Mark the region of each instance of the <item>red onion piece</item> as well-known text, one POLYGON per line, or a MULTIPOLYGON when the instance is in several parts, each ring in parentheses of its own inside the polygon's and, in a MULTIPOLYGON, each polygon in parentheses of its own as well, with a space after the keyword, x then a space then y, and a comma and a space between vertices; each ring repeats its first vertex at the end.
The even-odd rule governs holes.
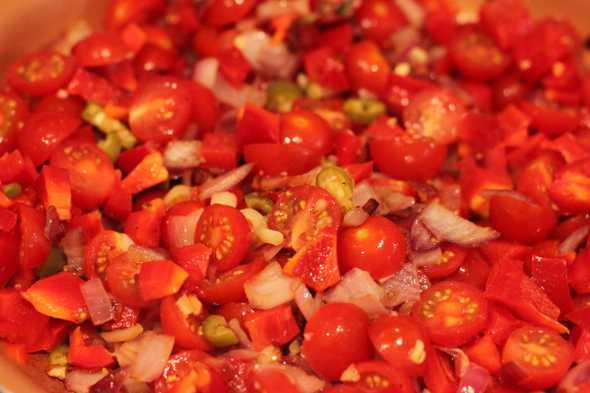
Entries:
POLYGON ((382 302, 385 293, 383 289, 376 283, 368 272, 355 268, 345 274, 337 285, 332 288, 325 294, 324 299, 327 303, 351 303, 363 309, 371 316, 374 316, 388 312, 382 302))
POLYGON ((246 348, 250 348, 252 347, 252 343, 249 338, 245 331, 242 328, 239 321, 236 318, 229 320, 228 325, 231 329, 236 335, 241 344, 246 348))
POLYGON ((442 347, 437 348, 448 355, 452 358, 454 365, 454 370, 457 377, 462 378, 466 373, 471 363, 469 358, 464 351, 458 348, 442 347))
POLYGON ((254 166, 253 164, 246 164, 239 167, 206 182, 201 186, 199 194, 199 199, 204 200, 209 199, 214 194, 218 192, 226 191, 239 184, 250 174, 254 166))
POLYGON ((455 214, 451 211, 437 203, 430 203, 422 212, 419 217, 423 224, 441 241, 447 241, 465 246, 475 246, 498 237, 499 233, 493 229, 479 226, 455 214))
POLYGON ((420 294, 425 290, 430 287, 430 283, 427 277, 421 272, 411 263, 406 263, 398 273, 393 277, 384 282, 382 286, 385 291, 385 295, 383 302, 386 307, 391 308, 401 305, 411 306, 420 298, 420 294))
POLYGON ((104 369, 95 372, 91 372, 83 370, 76 369, 66 373, 65 384, 66 388, 70 391, 76 393, 88 393, 91 387, 108 375, 108 371, 104 369))
POLYGON ((94 325, 100 325, 113 319, 114 315, 111 300, 103 285, 101 280, 96 277, 80 285, 80 289, 83 297, 86 304, 92 321, 94 325))
POLYGON ((201 142, 196 140, 187 141, 183 140, 176 140, 168 143, 164 151, 164 163, 167 168, 172 169, 185 169, 198 167, 202 161, 201 146, 201 142))
POLYGON ((82 231, 80 228, 76 228, 67 232, 63 238, 60 244, 67 258, 67 263, 68 271, 81 273, 83 269, 84 259, 84 239, 82 231))
POLYGON ((566 254, 571 252, 575 252, 577 249, 588 235, 590 228, 590 226, 585 226, 581 227, 574 231, 561 242, 558 249, 560 254, 566 254))
POLYGON ((130 376, 140 381, 146 382, 150 382, 158 378, 164 370, 171 353, 174 346, 174 337, 166 335, 149 332, 143 335, 139 340, 137 356, 129 368, 129 372, 130 376))
POLYGON ((371 185, 367 181, 363 181, 355 185, 354 190, 352 196, 352 202, 354 206, 363 207, 369 200, 373 199, 379 201, 379 197, 371 185))
POLYGON ((308 288, 302 282, 298 282, 296 288, 294 292, 294 299, 297 306, 302 314, 308 321, 314 313, 320 308, 322 301, 320 293, 314 298, 308 288))
POLYGON ((583 384, 590 384, 590 360, 585 361, 581 362, 571 369, 568 372, 562 380, 558 388, 558 392, 569 393, 587 393, 578 387, 583 384))
POLYGON ((64 236, 66 228, 64 224, 60 220, 57 210, 54 206, 50 205, 46 210, 46 218, 44 232, 46 237, 52 242, 58 242, 64 236))
POLYGON ((427 266, 431 266, 439 263, 442 257, 442 250, 438 246, 437 248, 430 250, 412 253, 410 257, 412 263, 418 268, 427 266))
POLYGON ((353 227, 362 225, 369 217, 369 214, 360 207, 355 207, 346 212, 343 218, 342 225, 346 227, 353 227))
POLYGON ((488 371, 484 368, 478 365, 471 362, 467 367, 464 374, 461 379, 456 393, 485 393, 492 380, 491 376, 488 371))
POLYGON ((420 219, 415 219, 410 229, 410 242, 413 250, 420 251, 425 251, 430 250, 438 246, 439 240, 435 238, 428 228, 424 225, 420 219))

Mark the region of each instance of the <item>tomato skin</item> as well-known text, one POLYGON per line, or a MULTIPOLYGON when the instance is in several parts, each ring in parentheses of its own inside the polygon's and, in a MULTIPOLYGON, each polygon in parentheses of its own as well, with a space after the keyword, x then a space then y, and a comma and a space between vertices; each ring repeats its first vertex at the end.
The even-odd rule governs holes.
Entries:
POLYGON ((400 370, 409 375, 419 375, 423 373, 426 362, 426 353, 429 345, 428 338, 419 325, 411 318, 407 316, 395 316, 385 315, 372 322, 369 328, 369 336, 377 352, 393 367, 400 370))
POLYGON ((316 166, 320 161, 320 155, 316 152, 295 144, 268 144, 251 144, 244 146, 244 155, 246 162, 253 163, 256 165, 256 169, 261 173, 270 176, 274 176, 282 174, 295 175, 302 174, 316 166))
POLYGON ((96 32, 77 43, 73 50, 73 53, 79 65, 86 67, 92 67, 109 65, 118 63, 125 59, 129 54, 129 50, 117 34, 107 32, 96 32))
POLYGON ((502 352, 502 363, 505 365, 513 363, 520 368, 523 374, 521 379, 515 382, 520 386, 527 389, 546 389, 558 383, 568 370, 573 360, 573 349, 569 343, 556 333, 550 330, 529 325, 518 329, 512 332, 505 345, 502 352))
POLYGON ((379 43, 384 41, 401 28, 407 24, 407 19, 395 3, 390 2, 386 0, 369 0, 363 2, 355 14, 355 18, 357 22, 361 27, 364 37, 368 39, 374 40, 379 43))
POLYGON ((495 0, 483 4, 480 10, 480 15, 482 26, 496 41, 501 48, 510 48, 530 30, 533 28, 533 21, 526 6, 522 0, 495 0))
POLYGON ((67 84, 72 77, 76 69, 75 63, 71 57, 67 57, 55 52, 47 51, 43 52, 33 53, 25 56, 16 61, 10 68, 7 75, 7 82, 17 90, 24 93, 36 96, 41 96, 49 94, 56 91, 61 87, 67 84))
POLYGON ((420 301, 415 304, 412 314, 427 332, 433 343, 448 346, 458 346, 469 341, 485 328, 488 315, 488 303, 479 289, 467 284, 449 281, 444 281, 434 285, 423 293, 420 301), (467 298, 468 302, 462 304, 462 298, 467 298))
POLYGON ((305 110, 297 110, 297 109, 281 116, 280 121, 280 141, 284 144, 298 144, 311 150, 316 152, 322 156, 328 154, 332 148, 333 132, 328 123, 322 118, 311 111, 305 110))
POLYGON ((349 83, 344 64, 338 56, 336 50, 331 47, 323 46, 305 53, 303 60, 306 73, 310 79, 324 87, 338 91, 348 90, 349 83))
POLYGON ((141 86, 134 96, 129 112, 129 123, 132 131, 139 139, 146 141, 165 142, 183 135, 191 118, 192 106, 192 94, 187 85, 181 80, 171 77, 154 77, 141 86))
POLYGON ((79 119, 64 113, 51 112, 32 113, 17 138, 17 143, 20 151, 32 159, 35 165, 39 165, 48 159, 51 154, 58 146, 63 141, 70 136, 81 123, 79 119))
POLYGON ((10 151, 15 147, 19 130, 21 130, 28 115, 28 111, 26 103, 16 94, 5 92, 0 92, 0 154, 10 151))
POLYGON ((367 219, 362 225, 345 229, 340 232, 338 242, 339 264, 344 273, 354 268, 358 268, 368 271, 374 279, 378 280, 392 275, 398 271, 405 260, 407 252, 406 240, 397 226, 392 221, 380 216, 374 216, 367 219))
POLYGON ((500 232, 505 239, 524 243, 533 243, 544 239, 548 236, 558 222, 552 208, 539 205, 525 200, 521 200, 508 195, 494 195, 490 200, 490 221, 493 227, 500 232))
POLYGON ((242 19, 253 9, 256 4, 256 0, 246 0, 242 1, 234 0, 227 1, 223 0, 212 0, 205 9, 202 19, 207 25, 216 28, 222 27, 237 22, 242 19))
POLYGON ((278 115, 250 103, 246 103, 241 116, 238 120, 236 127, 236 138, 239 146, 255 143, 279 143, 279 119, 278 115))
POLYGON ((254 390, 261 393, 279 391, 285 393, 299 393, 300 391, 291 379, 286 375, 280 371, 271 370, 270 369, 257 371, 254 375, 254 390))
POLYGON ((192 93, 192 100, 193 104, 192 109, 192 115, 194 120, 197 124, 200 132, 208 132, 213 131, 221 114, 220 109, 220 105, 217 99, 211 90, 197 83, 189 82, 189 88, 192 93))
POLYGON ((204 280, 199 283, 196 290, 202 300, 208 303, 221 305, 232 302, 247 301, 243 286, 245 282, 262 270, 265 266, 264 260, 256 260, 247 264, 238 266, 222 274, 212 281, 208 280, 204 280))
POLYGON ((320 375, 329 380, 338 380, 345 369, 351 364, 368 360, 371 355, 371 346, 368 335, 368 326, 369 322, 367 314, 361 309, 351 304, 333 303, 322 306, 310 319, 305 327, 304 340, 302 346, 302 352, 312 369, 320 375))
POLYGON ((69 172, 69 176, 72 192, 72 200, 75 205, 87 210, 91 210, 95 209, 104 202, 113 191, 116 183, 116 176, 112 161, 106 154, 94 144, 86 142, 82 143, 74 141, 70 141, 64 143, 55 150, 51 156, 51 165, 56 167, 65 169, 69 172))
POLYGON ((383 56, 378 46, 372 41, 363 41, 353 45, 348 53, 346 61, 349 78, 351 84, 354 89, 366 89, 378 94, 383 92, 388 82, 390 71, 389 65, 383 56))
POLYGON ((61 98, 56 95, 48 95, 41 98, 34 107, 35 112, 63 112, 74 116, 79 117, 84 108, 84 102, 80 98, 68 95, 66 98, 61 98))
POLYGON ((185 281, 188 277, 188 273, 178 265, 170 261, 164 260, 160 261, 147 261, 141 264, 138 277, 139 291, 143 300, 148 301, 162 298, 168 296, 173 295, 179 291, 185 281))
POLYGON ((160 306, 160 317, 163 333, 174 336, 175 340, 175 346, 185 349, 196 349, 204 351, 210 351, 212 347, 197 328, 197 324, 200 323, 202 318, 193 316, 184 316, 176 304, 177 297, 173 296, 169 296, 162 299, 160 306))

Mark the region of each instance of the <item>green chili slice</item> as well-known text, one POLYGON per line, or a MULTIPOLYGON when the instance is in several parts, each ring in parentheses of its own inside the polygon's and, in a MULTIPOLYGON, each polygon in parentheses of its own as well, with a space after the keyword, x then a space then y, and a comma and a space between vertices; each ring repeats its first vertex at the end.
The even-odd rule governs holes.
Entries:
POLYGON ((18 197, 21 193, 22 192, 22 188, 20 184, 15 182, 11 183, 10 183, 3 185, 3 191, 5 195, 9 198, 14 198, 18 197))
POLYGON ((69 347, 66 345, 59 345, 51 352, 50 352, 48 361, 50 366, 68 366, 68 357, 69 347))
POLYGON ((55 247, 51 249, 49 256, 37 271, 37 275, 40 277, 45 277, 53 275, 61 271, 66 263, 66 259, 65 255, 61 249, 55 247))
POLYGON ((88 103, 82 113, 82 118, 106 134, 114 133, 118 138, 122 146, 126 148, 131 148, 137 143, 137 139, 123 123, 116 119, 109 116, 102 107, 94 103, 88 103))
POLYGON ((202 328, 204 336, 213 346, 222 348, 237 344, 239 341, 236 335, 231 328, 229 328, 224 317, 220 315, 211 315, 203 321, 202 328))
POLYGON ((336 166, 329 166, 322 169, 318 174, 316 178, 316 184, 330 193, 345 210, 352 208, 352 196, 354 188, 354 182, 345 170, 336 166))
POLYGON ((112 161, 116 161, 122 149, 121 143, 117 134, 113 133, 108 133, 106 138, 98 142, 98 147, 106 153, 110 157, 112 161))
POLYGON ((245 195, 245 202, 248 207, 258 211, 265 215, 269 214, 273 206, 273 203, 271 199, 254 192, 255 193, 250 193, 245 195))
POLYGON ((385 105, 379 101, 374 99, 370 99, 348 98, 343 105, 343 111, 354 123, 363 124, 368 124, 384 114, 387 111, 385 105))
POLYGON ((289 81, 282 80, 278 80, 270 83, 267 88, 267 98, 266 107, 272 111, 287 112, 292 109, 294 101, 301 97, 302 93, 300 88, 296 84, 289 81))

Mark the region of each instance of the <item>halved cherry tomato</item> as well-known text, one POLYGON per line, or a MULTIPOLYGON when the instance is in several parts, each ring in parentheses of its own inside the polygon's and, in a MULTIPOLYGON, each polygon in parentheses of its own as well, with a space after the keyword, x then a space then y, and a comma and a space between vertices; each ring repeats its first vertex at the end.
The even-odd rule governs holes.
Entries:
POLYGON ((272 176, 284 174, 291 175, 296 175, 301 174, 311 169, 319 164, 320 160, 320 155, 316 152, 305 147, 294 144, 266 144, 251 144, 244 146, 244 157, 246 162, 255 163, 256 169, 262 174, 272 176))
POLYGON ((92 67, 109 65, 118 63, 124 60, 130 55, 130 51, 120 37, 114 33, 108 32, 95 32, 79 42, 73 49, 73 53, 79 65, 86 67, 92 67))
POLYGON ((396 224, 382 216, 374 216, 367 219, 361 226, 346 228, 339 233, 338 244, 339 265, 344 273, 354 268, 359 268, 367 271, 377 280, 390 276, 397 272, 405 261, 407 250, 405 238, 396 224))
POLYGON ((149 141, 164 142, 183 135, 190 120, 192 111, 192 94, 187 85, 181 80, 171 77, 159 77, 151 79, 142 85, 135 95, 129 111, 129 123, 132 131, 140 140, 149 141))
POLYGON ((509 56, 496 46, 492 39, 482 32, 474 28, 468 27, 459 30, 451 41, 449 50, 451 58, 454 64, 464 76, 478 80, 486 80, 493 79, 501 75, 509 65, 510 61, 509 56))
POLYGON ((404 13, 398 7, 395 3, 387 0, 369 0, 363 2, 355 14, 355 18, 360 26, 363 34, 365 38, 373 40, 379 43, 384 41, 397 31, 407 24, 407 19, 404 13))
POLYGON ((486 281, 490 270, 490 266, 483 257, 476 252, 469 252, 457 270, 449 278, 450 280, 464 282, 483 290, 485 287, 486 281))
POLYGON ((125 252, 111 259, 106 268, 106 272, 105 276, 108 289, 111 294, 118 300, 125 305, 133 307, 143 307, 149 304, 141 297, 140 286, 138 280, 138 276, 140 272, 141 264, 145 261, 137 255, 125 252))
POLYGON ((138 277, 139 292, 143 300, 148 301, 161 298, 172 295, 178 292, 184 282, 188 277, 188 273, 178 265, 170 261, 163 260, 161 261, 147 261, 141 264, 138 277))
POLYGON ((388 82, 390 71, 390 66, 377 45, 371 41, 362 41, 352 46, 347 55, 347 70, 351 84, 354 89, 366 89, 378 94, 384 91, 388 82))
POLYGON ((439 88, 434 89, 429 89, 416 94, 412 97, 408 106, 404 109, 403 114, 404 124, 409 133, 415 135, 423 137, 431 138, 438 144, 446 145, 455 142, 459 135, 461 124, 467 112, 463 103, 449 91, 439 88))
POLYGON ((164 48, 155 44, 147 42, 139 52, 133 59, 133 71, 137 80, 147 80, 155 76, 171 72, 177 64, 178 60, 178 55, 172 50, 168 48, 164 48))
POLYGON ((427 331, 432 341, 436 344, 448 346, 458 346, 469 341, 485 328, 488 315, 488 303, 479 289, 467 284, 449 281, 442 281, 422 293, 420 301, 415 304, 412 314, 427 331))
POLYGON ((84 108, 84 102, 78 97, 69 95, 66 97, 60 97, 57 95, 48 95, 41 98, 34 107, 35 112, 63 112, 78 117, 80 116, 84 108))
POLYGON ((280 121, 280 141, 284 144, 298 144, 311 150, 316 152, 322 156, 328 154, 332 149, 333 131, 325 120, 311 111, 307 110, 294 110, 281 116, 280 121))
POLYGON ((28 114, 27 105, 18 95, 6 92, 0 92, 0 154, 10 151, 15 147, 17 139, 18 131, 22 129, 25 119, 28 114))
POLYGON ((196 349, 204 351, 211 351, 211 346, 203 336, 202 332, 198 327, 206 315, 203 311, 200 315, 185 315, 177 305, 176 302, 179 296, 169 296, 162 299, 160 306, 160 316, 163 333, 175 336, 175 345, 181 348, 188 349, 196 349))
POLYGON ((162 0, 114 0, 109 3, 109 7, 106 14, 106 24, 109 29, 116 29, 122 27, 130 22, 138 22, 142 21, 151 15, 157 14, 163 10, 165 6, 165 2, 162 0))
POLYGON ((76 323, 80 323, 88 318, 88 313, 84 299, 80 290, 80 285, 84 282, 80 278, 69 272, 62 272, 42 279, 33 284, 29 289, 22 294, 24 298, 30 302, 35 308, 39 312, 50 317, 70 321, 76 323))
POLYGON ((442 256, 439 262, 431 265, 423 266, 422 270, 429 278, 433 279, 446 277, 458 270, 467 255, 467 251, 460 247, 453 245, 443 247, 442 256))
POLYGON ((398 369, 382 361, 367 361, 354 364, 354 368, 358 373, 360 380, 353 385, 362 389, 367 392, 379 392, 383 393, 387 392, 404 393, 413 393, 415 390, 413 381, 405 374, 398 369))
POLYGON ((208 133, 203 136, 201 152, 203 159, 202 167, 207 168, 212 168, 230 170, 236 168, 238 160, 238 147, 235 134, 223 132, 211 132, 213 133, 208 133))
POLYGON ((407 316, 395 316, 385 315, 372 322, 369 328, 369 336, 377 352, 392 366, 400 370, 409 375, 418 375, 422 373, 426 364, 426 360, 429 341, 428 337, 419 325, 411 318, 407 316))
POLYGON ((15 62, 8 71, 7 78, 8 83, 16 89, 24 93, 39 96, 47 95, 66 85, 72 77, 76 69, 74 61, 71 57, 67 57, 55 52, 48 51, 35 53, 25 56, 15 62))
POLYGON ((312 369, 324 378, 331 380, 338 380, 345 369, 351 364, 364 361, 369 359, 372 351, 368 333, 369 320, 367 314, 360 308, 351 304, 339 303, 333 303, 322 306, 309 320, 305 328, 302 352, 312 369))
POLYGON ((160 242, 162 222, 165 212, 165 208, 163 200, 158 197, 144 204, 141 210, 130 213, 127 217, 124 223, 124 232, 129 235, 134 242, 145 247, 157 247, 160 242))
POLYGON ((204 10, 204 14, 202 18, 203 22, 212 27, 219 28, 239 21, 243 18, 253 9, 256 4, 256 0, 212 0, 204 10))
POLYGON ((243 260, 247 253, 250 245, 251 237, 251 232, 249 223, 239 210, 232 207, 217 204, 206 207, 198 222, 195 234, 195 240, 204 244, 212 249, 212 261, 220 272, 226 271, 235 267, 243 260))
POLYGON ((256 260, 247 264, 238 266, 222 274, 213 280, 204 280, 199 283, 197 290, 199 297, 207 303, 216 304, 225 304, 231 302, 236 302, 245 301, 246 297, 243 286, 245 282, 263 269, 265 265, 264 260, 256 260))
POLYGON ((504 239, 514 241, 525 243, 534 243, 546 238, 551 232, 555 226, 557 221, 555 214, 550 207, 539 205, 524 198, 522 199, 512 195, 499 195, 493 195, 490 201, 490 221, 492 226, 501 233, 504 239))
POLYGON ((236 126, 236 138, 239 145, 241 146, 254 143, 275 143, 279 142, 279 118, 276 114, 254 105, 246 103, 241 116, 238 120, 236 126))
POLYGON ((211 90, 197 83, 191 83, 188 84, 192 94, 192 100, 193 104, 192 109, 192 117, 199 127, 199 131, 204 132, 213 131, 220 115, 220 106, 217 99, 211 90))
POLYGON ((31 115, 18 135, 17 143, 20 151, 32 159, 34 164, 38 165, 46 161, 62 142, 72 134, 80 124, 80 119, 67 114, 56 112, 42 112, 31 115))
POLYGON ((571 365, 573 358, 573 349, 570 344, 555 332, 548 329, 528 325, 515 330, 508 339, 502 351, 502 362, 504 366, 513 365, 518 368, 518 379, 513 381, 520 386, 529 389, 546 389, 559 382, 571 365))
POLYGON ((70 141, 63 144, 56 149, 51 156, 51 165, 65 169, 69 172, 69 176, 72 190, 72 200, 76 206, 89 210, 96 209, 100 204, 104 202, 114 189, 116 180, 115 171, 112 162, 108 156, 94 144, 70 141))

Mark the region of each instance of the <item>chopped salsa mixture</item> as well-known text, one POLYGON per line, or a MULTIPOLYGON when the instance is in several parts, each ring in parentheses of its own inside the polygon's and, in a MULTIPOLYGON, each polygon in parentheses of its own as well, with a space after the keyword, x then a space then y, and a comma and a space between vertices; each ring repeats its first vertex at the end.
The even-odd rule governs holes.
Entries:
POLYGON ((44 371, 74 393, 586 393, 590 391, 590 245, 590 56, 579 33, 566 20, 532 18, 521 0, 488 0, 478 12, 465 13, 444 0, 112 0, 103 31, 94 31, 80 21, 50 48, 23 56, 10 66, 0 86, 0 332, 1 348, 21 365, 40 353, 47 359, 44 371))

